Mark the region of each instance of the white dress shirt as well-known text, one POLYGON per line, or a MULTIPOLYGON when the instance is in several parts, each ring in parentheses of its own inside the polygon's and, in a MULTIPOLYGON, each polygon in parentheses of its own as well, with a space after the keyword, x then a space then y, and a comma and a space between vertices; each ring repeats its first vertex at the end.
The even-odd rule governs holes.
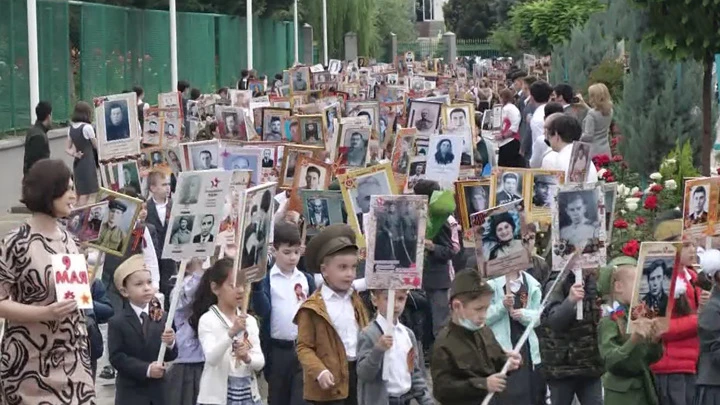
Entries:
POLYGON ((293 341, 297 339, 298 331, 298 327, 293 320, 300 306, 307 298, 309 294, 309 289, 307 278, 296 267, 289 276, 282 272, 276 264, 270 271, 270 289, 272 308, 272 315, 270 318, 270 334, 273 339, 293 341), (299 285, 302 291, 301 297, 296 291, 299 285))
MULTIPOLYGON (((559 152, 549 152, 542 162, 541 168, 547 170, 561 170, 565 172, 565 178, 567 179, 569 174, 571 155, 572 155, 573 143, 565 145, 559 152)), ((593 162, 590 163, 586 183, 590 184, 598 182, 598 173, 593 162)))
POLYGON ((508 119, 510 126, 507 130, 513 133, 517 133, 521 122, 521 114, 518 108, 512 103, 508 103, 502 107, 502 114, 503 120, 508 119))
POLYGON ((325 302, 331 321, 342 341, 345 348, 348 361, 354 361, 356 358, 357 342, 359 330, 357 322, 355 318, 355 312, 351 300, 352 290, 349 291, 342 295, 335 292, 326 285, 322 285, 321 292, 322 297, 325 302))
POLYGON ((158 215, 160 222, 163 226, 165 226, 166 214, 167 206, 169 199, 168 201, 167 197, 164 203, 160 203, 156 200, 155 200, 153 196, 153 201, 155 205, 158 215))
POLYGON ((544 142, 544 130, 545 108, 545 104, 542 104, 535 110, 530 121, 530 126, 532 137, 532 154, 530 164, 530 168, 537 168, 541 166, 544 154, 549 149, 544 142))
MULTIPOLYGON (((136 314, 141 325, 142 327, 144 322, 141 316, 142 312, 148 316, 148 321, 149 319, 149 304, 147 304, 143 307, 141 307, 137 306, 132 303, 130 303, 130 305, 133 310, 136 314)), ((151 366, 148 366, 148 368, 146 372, 146 376, 150 379, 150 374, 151 366)), ((171 349, 175 346, 175 341, 173 341, 173 343, 167 348, 171 349)))
POLYGON ((412 342, 406 328, 399 322, 392 326, 381 314, 377 314, 376 321, 385 335, 392 333, 393 337, 393 345, 385 352, 383 362, 383 379, 386 383, 386 387, 389 395, 396 397, 402 396, 410 391, 412 384, 411 376, 412 372, 408 363, 408 355, 411 349, 413 349, 412 342))
MULTIPOLYGON (((352 290, 361 293, 368 290, 367 283, 365 278, 360 278, 362 279, 357 279, 352 282, 352 290)), ((324 279, 322 274, 317 273, 313 275, 315 283, 318 289, 324 285, 324 279)))

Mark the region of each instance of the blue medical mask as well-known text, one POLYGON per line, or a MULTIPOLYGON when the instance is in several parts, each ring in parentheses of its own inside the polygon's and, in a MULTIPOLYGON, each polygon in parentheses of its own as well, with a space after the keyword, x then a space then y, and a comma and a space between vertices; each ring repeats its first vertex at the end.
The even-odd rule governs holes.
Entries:
POLYGON ((479 330, 484 326, 482 325, 479 326, 474 323, 468 319, 462 317, 459 321, 459 325, 468 330, 469 331, 474 332, 479 330))

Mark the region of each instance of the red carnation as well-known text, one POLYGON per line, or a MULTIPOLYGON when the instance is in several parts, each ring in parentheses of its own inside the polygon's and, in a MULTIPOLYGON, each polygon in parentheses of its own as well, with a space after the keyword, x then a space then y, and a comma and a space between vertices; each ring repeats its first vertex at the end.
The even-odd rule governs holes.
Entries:
POLYGON ((626 229, 628 226, 628 224, 626 220, 619 218, 621 219, 616 219, 613 224, 614 228, 619 229, 626 229))
POLYGON ((633 239, 629 241, 628 241, 621 249, 623 253, 627 256, 632 257, 636 257, 639 252, 640 247, 640 243, 637 240, 633 239))
POLYGON ((650 210, 655 210, 657 207, 658 203, 658 199, 656 195, 651 195, 646 198, 644 205, 644 208, 650 210))
POLYGON ((614 175, 614 174, 611 170, 607 169, 603 174, 602 178, 607 180, 608 177, 613 177, 614 175))
POLYGON ((637 226, 641 226, 646 223, 646 219, 644 217, 640 216, 639 215, 636 219, 635 217, 635 221, 634 221, 637 226))
POLYGON ((613 157, 613 161, 616 162, 622 162, 623 160, 623 156, 621 155, 616 155, 613 157))
POLYGON ((603 166, 609 163, 610 162, 610 158, 609 156, 605 154, 601 154, 592 159, 598 164, 602 166, 603 166))
POLYGON ((654 193, 658 193, 662 191, 663 190, 663 186, 659 184, 654 184, 650 189, 650 191, 654 193))

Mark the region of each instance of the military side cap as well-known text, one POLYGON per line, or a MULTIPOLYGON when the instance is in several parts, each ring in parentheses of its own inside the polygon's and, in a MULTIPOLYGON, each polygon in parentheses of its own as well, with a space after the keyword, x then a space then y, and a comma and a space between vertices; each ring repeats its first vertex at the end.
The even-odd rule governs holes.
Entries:
POLYGON ((347 248, 353 248, 357 249, 355 233, 349 225, 343 224, 332 224, 324 229, 310 240, 305 249, 305 262, 308 270, 311 272, 319 273, 323 259, 328 256, 347 248))
POLYGON ((489 294, 493 294, 493 289, 480 275, 475 269, 469 269, 458 273, 452 283, 451 290, 450 300, 460 294, 474 293, 489 294))
POLYGON ((598 292, 600 296, 603 296, 611 293, 612 285, 612 276, 618 266, 626 265, 633 266, 637 266, 637 260, 628 256, 620 256, 611 260, 608 265, 600 269, 598 274, 597 285, 598 292))
POLYGON ((555 184, 557 183, 556 178, 555 176, 549 175, 536 175, 533 179, 535 184, 555 184))
POLYGON ((123 288, 123 283, 127 277, 136 272, 141 271, 147 271, 145 264, 144 259, 142 254, 137 254, 130 257, 120 264, 115 271, 114 276, 114 282, 115 286, 119 291, 122 286, 123 288))
POLYGON ((109 210, 119 210, 123 212, 127 211, 127 206, 122 202, 115 199, 109 201, 109 210))

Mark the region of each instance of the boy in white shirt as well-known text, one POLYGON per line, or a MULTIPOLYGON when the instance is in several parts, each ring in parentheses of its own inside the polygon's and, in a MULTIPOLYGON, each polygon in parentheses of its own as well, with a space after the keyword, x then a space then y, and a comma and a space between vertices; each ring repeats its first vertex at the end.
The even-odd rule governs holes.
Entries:
POLYGON ((389 292, 385 290, 373 290, 371 297, 372 303, 377 309, 376 319, 361 332, 358 338, 357 354, 358 400, 360 404, 389 405, 408 405, 415 399, 419 405, 431 405, 435 403, 427 385, 421 352, 414 334, 410 329, 400 323, 398 319, 404 309, 408 294, 407 290, 396 290, 392 324, 386 318, 389 292))

